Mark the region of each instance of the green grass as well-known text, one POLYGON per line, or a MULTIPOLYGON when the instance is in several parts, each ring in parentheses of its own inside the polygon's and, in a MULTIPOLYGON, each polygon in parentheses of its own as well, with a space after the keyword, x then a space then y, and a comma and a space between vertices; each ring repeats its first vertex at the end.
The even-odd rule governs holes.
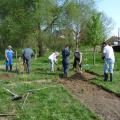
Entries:
POLYGON ((24 105, 23 110, 22 108, 23 102, 25 98, 22 100, 15 101, 11 101, 11 96, 2 88, 3 84, 1 85, 0 90, 1 99, 0 100, 1 107, 0 108, 0 113, 12 113, 16 114, 16 116, 9 119, 14 120, 87 120, 99 120, 96 116, 95 114, 94 114, 82 105, 69 94, 67 90, 62 86, 58 84, 53 82, 48 84, 34 84, 36 83, 29 84, 25 84, 21 82, 22 83, 16 84, 18 85, 10 84, 3 85, 8 88, 12 91, 14 91, 18 94, 24 93, 25 96, 27 94, 27 90, 32 89, 38 89, 48 87, 48 88, 30 93, 26 102, 24 105))
POLYGON ((33 120, 87 120, 85 119, 92 120, 97 120, 97 117, 88 110, 83 106, 81 105, 69 95, 67 91, 61 86, 57 86, 56 88, 50 88, 36 92, 35 93, 30 95, 29 98, 29 99, 24 107, 23 111, 19 110, 16 120, 27 120, 27 119, 31 120, 35 119, 33 120))
MULTIPOLYGON (((17 116, 12 117, 8 117, 9 120, 99 120, 99 118, 93 113, 80 103, 72 97, 66 89, 61 85, 57 83, 57 78, 58 80, 59 74, 62 73, 61 57, 58 62, 59 68, 60 66, 60 71, 57 71, 53 73, 49 70, 48 54, 44 55, 46 56, 31 61, 31 74, 29 75, 12 73, 14 76, 9 79, 1 79, 0 82, 0 105, 1 105, 0 109, 0 113, 6 114, 8 113, 12 113, 16 115, 17 116), (3 87, 5 87, 16 93, 20 95, 20 94, 24 95, 24 99, 16 101, 11 101, 11 96, 8 92, 3 89, 3 87), (35 89, 46 88, 44 87, 48 87, 48 88, 37 91, 34 92, 29 94, 28 98, 23 108, 22 110, 22 107, 23 103, 27 94, 28 89, 35 89), (41 81, 46 80, 46 82, 44 83, 38 83, 33 81, 39 80, 41 81), (55 87, 50 87, 53 86, 55 87)), ((73 74, 74 72, 71 68, 72 68, 72 64, 71 64, 70 69, 69 76, 73 74)), ((3 71, 0 71, 0 75, 4 74, 7 72, 3 71)), ((72 63, 73 58, 71 55, 71 60, 70 62, 72 63)), ((1 61, 2 64, 5 61, 1 61)), ((11 73, 7 73, 10 74, 12 74, 11 73)), ((15 63, 14 66, 15 68, 15 63)))

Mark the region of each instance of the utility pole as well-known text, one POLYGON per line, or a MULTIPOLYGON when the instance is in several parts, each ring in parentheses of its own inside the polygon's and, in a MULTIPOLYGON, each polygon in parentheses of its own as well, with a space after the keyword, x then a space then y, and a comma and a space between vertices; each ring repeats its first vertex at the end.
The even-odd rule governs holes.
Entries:
POLYGON ((118 40, 119 38, 120 34, 119 31, 120 33, 120 28, 118 28, 118 40))
POLYGON ((120 28, 118 28, 118 45, 120 45, 120 37, 119 39, 120 35, 120 28))

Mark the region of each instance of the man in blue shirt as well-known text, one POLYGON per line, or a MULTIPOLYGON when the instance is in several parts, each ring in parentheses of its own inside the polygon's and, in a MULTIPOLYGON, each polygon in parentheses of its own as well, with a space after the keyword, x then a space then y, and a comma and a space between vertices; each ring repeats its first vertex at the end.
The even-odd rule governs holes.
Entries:
POLYGON ((12 71, 13 58, 13 55, 14 51, 13 53, 12 48, 9 44, 8 49, 5 50, 5 54, 6 64, 6 70, 7 72, 9 67, 10 71, 12 71))

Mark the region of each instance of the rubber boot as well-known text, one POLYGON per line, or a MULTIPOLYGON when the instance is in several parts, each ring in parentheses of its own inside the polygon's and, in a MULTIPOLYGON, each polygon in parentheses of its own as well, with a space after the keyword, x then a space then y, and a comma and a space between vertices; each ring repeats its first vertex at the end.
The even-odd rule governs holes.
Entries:
POLYGON ((110 73, 110 82, 112 82, 112 73, 110 73))
POLYGON ((12 65, 10 65, 10 71, 12 71, 12 65))
POLYGON ((64 78, 67 78, 67 73, 64 73, 64 78))
POLYGON ((8 71, 8 66, 6 64, 6 71, 8 71))
POLYGON ((108 77, 108 74, 106 73, 104 73, 104 81, 107 81, 108 77))

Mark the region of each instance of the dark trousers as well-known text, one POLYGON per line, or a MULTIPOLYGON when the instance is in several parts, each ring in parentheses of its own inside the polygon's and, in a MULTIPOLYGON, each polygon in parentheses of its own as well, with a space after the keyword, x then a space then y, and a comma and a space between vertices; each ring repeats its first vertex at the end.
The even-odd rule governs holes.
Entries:
POLYGON ((64 77, 67 77, 68 73, 69 65, 67 64, 63 64, 63 67, 64 77))
POLYGON ((29 74, 30 72, 30 60, 25 58, 23 58, 23 62, 25 67, 26 72, 29 74))
POLYGON ((12 70, 12 62, 11 61, 7 61, 6 59, 6 71, 8 71, 8 68, 11 72, 12 70))
POLYGON ((78 60, 74 59, 73 67, 74 68, 72 69, 77 68, 78 72, 80 70, 82 70, 82 65, 80 64, 80 60, 78 60))

